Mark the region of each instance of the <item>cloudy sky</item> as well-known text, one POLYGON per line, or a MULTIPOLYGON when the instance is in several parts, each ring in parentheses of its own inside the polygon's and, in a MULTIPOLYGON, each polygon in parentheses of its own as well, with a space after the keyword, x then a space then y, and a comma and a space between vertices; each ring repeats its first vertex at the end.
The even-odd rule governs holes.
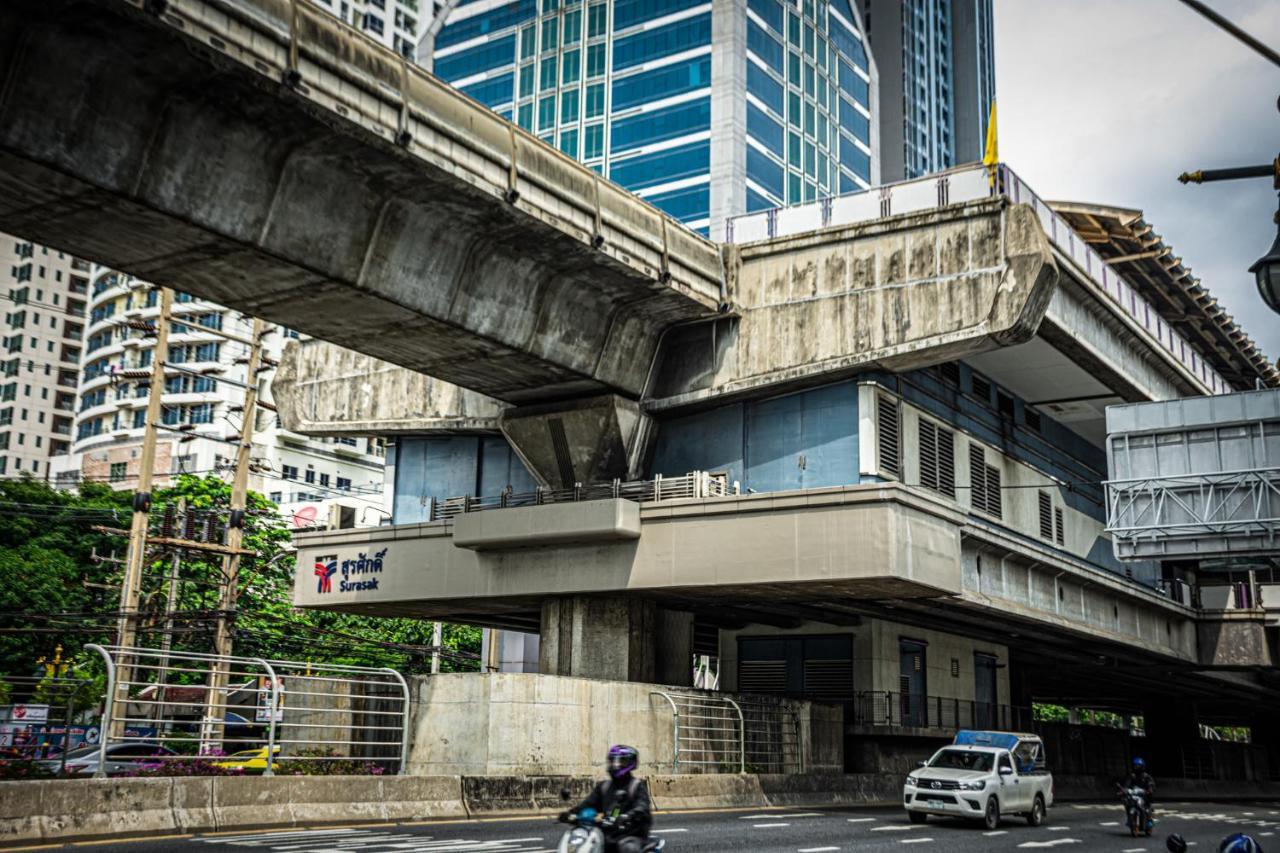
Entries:
MULTIPOLYGON (((1280 355, 1280 317, 1267 311, 1247 269, 1275 240, 1276 193, 1266 179, 1182 186, 1175 176, 1194 169, 1270 162, 1280 151, 1280 70, 1176 0, 995 0, 998 117, 1000 154, 1042 198, 1100 202, 1138 209, 1274 362, 1280 355)), ((1280 49, 1280 0, 1208 0, 1210 5, 1267 44, 1280 49)))

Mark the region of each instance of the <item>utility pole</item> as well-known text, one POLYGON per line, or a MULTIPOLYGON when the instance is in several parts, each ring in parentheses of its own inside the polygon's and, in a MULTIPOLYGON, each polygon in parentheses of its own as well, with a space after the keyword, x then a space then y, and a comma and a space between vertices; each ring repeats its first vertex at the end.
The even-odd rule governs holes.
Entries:
MULTIPOLYGON (((226 544, 228 551, 223 560, 223 584, 214 640, 214 654, 221 657, 231 656, 233 649, 233 636, 247 497, 248 478, 256 414, 259 383, 258 375, 263 365, 262 338, 266 332, 262 319, 254 318, 250 337, 251 345, 247 361, 242 427, 238 439, 235 471, 233 476, 226 544)), ((214 743, 222 743, 225 719, 225 691, 228 679, 227 667, 215 661, 210 672, 210 688, 208 692, 208 709, 201 736, 202 751, 214 743)))
MULTIPOLYGON (((161 287, 159 312, 155 326, 156 340, 154 351, 138 480, 132 507, 133 511, 120 598, 117 634, 117 644, 123 648, 135 645, 143 568, 145 561, 157 438, 157 426, 161 418, 164 383, 164 364, 167 358, 173 290, 161 287)), ((107 697, 113 704, 121 692, 127 697, 132 673, 123 656, 117 671, 117 696, 107 697)), ((112 736, 123 735, 123 722, 116 722, 112 736)), ((124 716, 113 712, 112 719, 119 721, 124 716)))
POLYGON ((438 674, 440 671, 440 653, 442 642, 442 623, 438 621, 433 623, 432 641, 433 649, 431 657, 431 666, 430 670, 432 674, 438 674))

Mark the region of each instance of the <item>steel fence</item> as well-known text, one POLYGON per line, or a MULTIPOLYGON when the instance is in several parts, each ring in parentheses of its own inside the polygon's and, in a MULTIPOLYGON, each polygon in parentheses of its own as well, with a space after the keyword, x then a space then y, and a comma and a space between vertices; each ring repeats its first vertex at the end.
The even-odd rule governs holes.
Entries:
POLYGON ((884 691, 867 691, 856 694, 852 708, 852 722, 857 725, 894 728, 1029 730, 1033 723, 1031 709, 1008 705, 919 694, 908 694, 884 691))
POLYGON ((746 772, 746 742, 744 713, 738 702, 728 697, 711 694, 681 694, 653 690, 649 695, 661 697, 671 709, 673 748, 672 772, 746 772))
POLYGON ((407 681, 394 669, 213 655, 189 652, 89 644, 84 647, 99 654, 107 665, 107 688, 95 776, 106 776, 113 745, 136 743, 156 747, 147 761, 170 762, 203 755, 231 768, 260 769, 272 776, 279 762, 352 762, 404 773, 408 747, 410 699, 407 681))
POLYGON ((10 702, 8 718, 0 722, 0 765, 39 761, 46 769, 62 772, 65 768, 67 752, 86 742, 92 743, 97 737, 97 728, 87 723, 77 724, 78 706, 89 703, 92 683, 90 679, 55 676, 21 676, 5 675, 4 682, 10 687, 10 702))
POLYGON ((752 697, 739 697, 737 701, 744 717, 745 764, 752 772, 779 774, 804 772, 804 745, 800 713, 775 701, 752 697))
POLYGON ((658 475, 651 479, 632 481, 616 479, 609 483, 593 484, 575 484, 572 488, 554 489, 539 487, 531 492, 505 492, 496 496, 458 496, 432 501, 430 521, 449 520, 461 514, 505 508, 598 500, 621 499, 641 503, 657 502, 677 499, 723 497, 736 491, 736 484, 729 485, 727 477, 701 471, 696 471, 680 477, 665 477, 658 475))

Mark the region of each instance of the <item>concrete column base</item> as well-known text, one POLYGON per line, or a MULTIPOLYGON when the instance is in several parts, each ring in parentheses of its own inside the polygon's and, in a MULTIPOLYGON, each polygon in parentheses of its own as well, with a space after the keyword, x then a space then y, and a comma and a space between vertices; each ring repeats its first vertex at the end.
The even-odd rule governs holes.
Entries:
POLYGON ((692 685, 693 614, 658 608, 653 602, 629 597, 610 597, 566 596, 543 601, 539 653, 539 671, 544 674, 638 682, 654 682, 684 686, 692 685))

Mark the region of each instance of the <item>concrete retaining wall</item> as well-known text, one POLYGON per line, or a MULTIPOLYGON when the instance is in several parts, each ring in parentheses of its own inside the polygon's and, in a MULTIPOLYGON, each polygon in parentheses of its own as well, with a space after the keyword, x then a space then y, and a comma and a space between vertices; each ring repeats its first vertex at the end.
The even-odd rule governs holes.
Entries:
MULTIPOLYGON (((594 779, 568 776, 512 777, 358 777, 262 777, 166 778, 0 782, 0 845, 89 838, 332 824, 548 813, 563 809, 559 790, 569 787, 572 798, 584 797, 594 779)), ((656 808, 661 811, 703 808, 757 808, 836 805, 896 805, 901 792, 901 774, 859 774, 651 776, 648 780, 656 808)), ((1161 781, 1161 801, 1252 799, 1280 800, 1280 784, 1204 782, 1177 779, 1161 781)), ((1112 799, 1111 779, 1083 776, 1055 779, 1059 801, 1112 799)))

